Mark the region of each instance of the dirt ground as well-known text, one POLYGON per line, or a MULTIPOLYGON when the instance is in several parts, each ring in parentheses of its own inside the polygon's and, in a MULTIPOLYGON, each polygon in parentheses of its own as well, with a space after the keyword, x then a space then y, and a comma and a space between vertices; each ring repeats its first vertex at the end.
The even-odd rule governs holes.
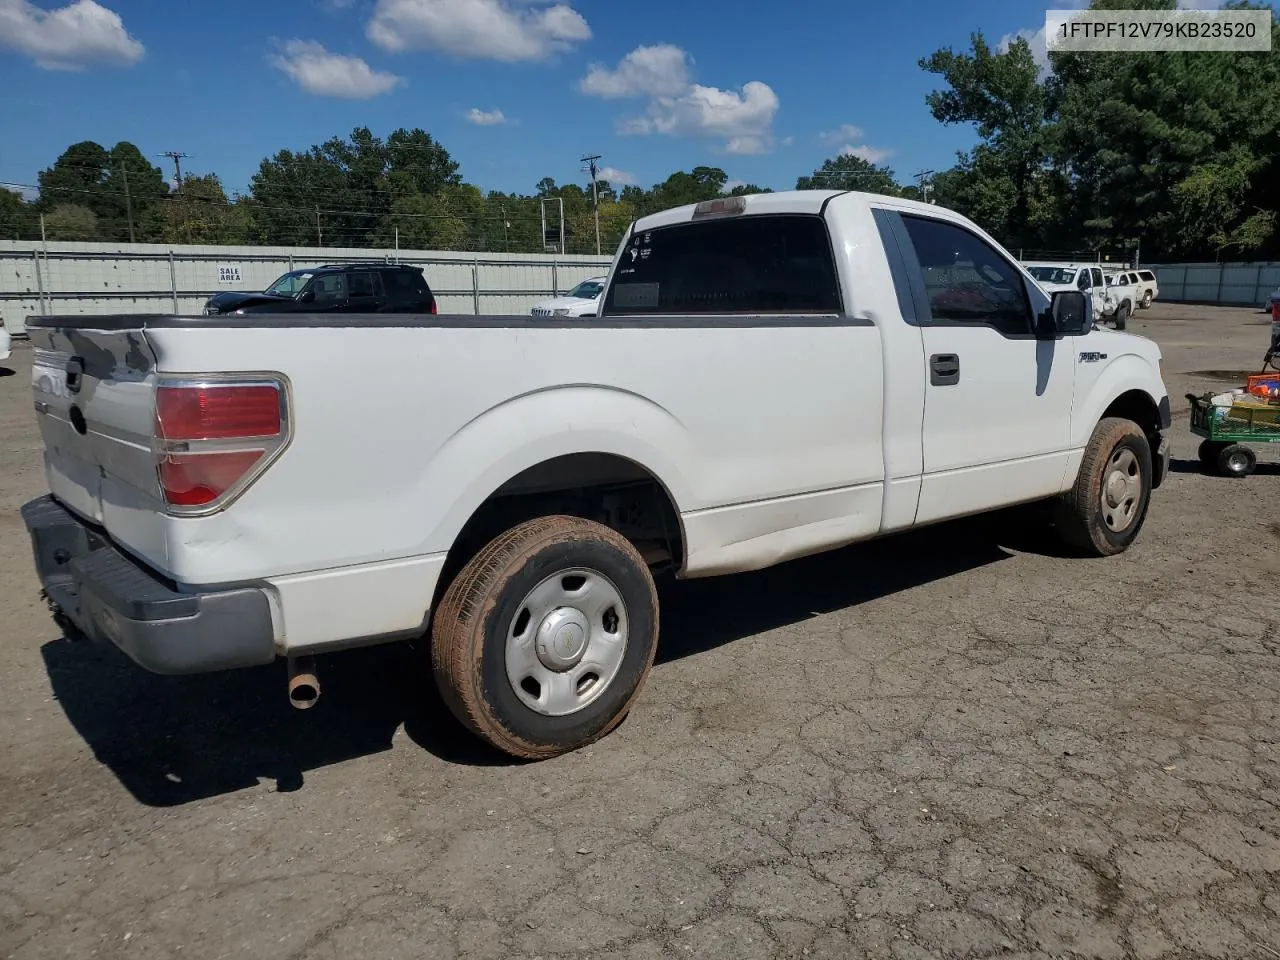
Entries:
POLYGON ((62 640, 41 601, 17 507, 44 491, 29 395, 30 347, 20 343, 0 388, 0 956, 16 957, 614 958, 921 957, 1280 958, 1280 470, 1265 447, 1259 474, 1240 482, 1200 474, 1183 394, 1222 385, 1203 372, 1255 369, 1267 345, 1266 316, 1255 311, 1156 304, 1132 328, 1161 342, 1175 411, 1174 468, 1133 551, 1105 562, 1060 559, 1041 538, 999 520, 966 521, 749 575, 665 587, 661 660, 629 720, 596 747, 543 764, 513 765, 469 740, 449 718, 405 647, 358 651, 321 661, 324 698, 307 714, 287 707, 283 668, 176 680, 142 674, 113 650, 62 640))

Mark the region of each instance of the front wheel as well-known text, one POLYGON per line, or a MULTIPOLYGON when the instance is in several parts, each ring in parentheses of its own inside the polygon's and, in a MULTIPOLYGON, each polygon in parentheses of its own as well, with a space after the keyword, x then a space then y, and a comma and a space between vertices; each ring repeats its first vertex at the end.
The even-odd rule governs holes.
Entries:
POLYGON ((576 749, 605 736, 624 719, 652 666, 659 636, 657 592, 647 565, 631 543, 610 528, 574 517, 550 516, 520 524, 490 542, 467 563, 448 588, 432 620, 432 663, 437 685, 451 712, 471 731, 505 753, 524 759, 544 759, 576 749))
POLYGON ((1115 555, 1127 550, 1137 536, 1145 520, 1151 494, 1152 460, 1148 439, 1135 422, 1118 418, 1105 418, 1097 425, 1087 446, 1075 484, 1058 501, 1056 526, 1060 536, 1067 545, 1087 555, 1099 557, 1115 555))
POLYGON ((1130 315, 1130 307, 1127 302, 1119 305, 1116 310, 1114 317, 1114 326, 1117 331, 1122 331, 1126 329, 1127 325, 1127 321, 1130 315))

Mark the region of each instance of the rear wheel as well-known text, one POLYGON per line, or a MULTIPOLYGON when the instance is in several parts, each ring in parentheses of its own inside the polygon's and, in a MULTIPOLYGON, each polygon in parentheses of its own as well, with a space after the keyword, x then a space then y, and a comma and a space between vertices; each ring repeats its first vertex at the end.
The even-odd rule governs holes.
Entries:
POLYGON ((1216 465, 1219 472, 1225 476, 1235 478, 1247 477, 1255 471, 1257 461, 1256 455, 1250 447, 1240 444, 1232 444, 1225 447, 1219 451, 1216 465))
POLYGON ((1061 496, 1057 505, 1057 531, 1065 543, 1087 555, 1100 557, 1118 554, 1128 549, 1144 523, 1150 499, 1152 471, 1151 451, 1147 437, 1135 422, 1118 418, 1105 418, 1098 424, 1087 446, 1076 481, 1071 490, 1061 496))
POLYGON ((1127 321, 1130 315, 1130 305, 1126 302, 1118 306, 1114 315, 1114 324, 1116 331, 1125 330, 1127 326, 1127 321))
POLYGON ((1144 295, 1141 304, 1141 309, 1149 309, 1153 301, 1153 294, 1149 289, 1144 295))
POLYGON ((432 621, 432 661, 436 682, 450 711, 474 733, 509 755, 529 759, 547 758, 579 748, 607 734, 625 717, 653 664, 658 638, 658 601, 650 570, 632 544, 610 528, 574 517, 552 516, 525 522, 496 537, 472 558, 449 586, 432 621))

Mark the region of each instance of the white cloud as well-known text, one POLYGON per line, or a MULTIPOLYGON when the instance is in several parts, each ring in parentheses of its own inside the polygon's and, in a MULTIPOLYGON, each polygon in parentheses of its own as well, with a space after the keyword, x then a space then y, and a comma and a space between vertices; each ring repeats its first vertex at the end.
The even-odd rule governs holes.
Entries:
POLYGON ((466 113, 465 118, 471 124, 479 126, 490 126, 503 125, 508 122, 502 110, 498 109, 486 111, 473 107, 466 113))
POLYGON ((748 81, 739 92, 691 82, 693 56, 676 45, 639 46, 622 58, 614 69, 593 63, 578 84, 580 92, 605 99, 648 98, 644 113, 618 119, 615 130, 622 135, 646 135, 659 134, 676 137, 712 137, 724 140, 724 151, 733 154, 757 154, 770 152, 777 146, 771 128, 780 103, 772 88, 760 81, 748 81))
POLYGON ((637 181, 635 175, 609 166, 598 169, 598 179, 608 181, 611 185, 622 186, 634 185, 637 181))
POLYGON ((290 76, 303 90, 314 95, 351 99, 367 99, 389 91, 403 82, 403 78, 390 73, 373 70, 362 58, 330 53, 321 43, 294 39, 285 43, 282 52, 269 58, 271 64, 290 76))
POLYGON ((634 98, 648 96, 676 96, 689 86, 692 57, 681 48, 667 43, 653 46, 641 46, 630 52, 611 70, 603 64, 595 63, 590 66, 587 74, 579 83, 579 89, 586 94, 607 99, 634 98))
POLYGON ((851 124, 844 124, 834 130, 820 133, 819 138, 820 142, 828 146, 834 146, 851 143, 862 138, 863 132, 861 128, 851 124))
POLYGON ((885 148, 879 148, 863 144, 855 146, 846 145, 841 149, 842 154, 858 157, 874 165, 878 165, 893 155, 894 150, 885 148))
POLYGON ((366 30, 369 39, 386 50, 400 52, 422 49, 433 49, 460 57, 508 62, 542 60, 591 38, 592 33, 586 20, 568 4, 561 2, 548 5, 545 0, 379 0, 366 30))
POLYGON ((97 64, 123 66, 135 64, 144 54, 144 46, 127 32, 119 15, 91 0, 77 0, 57 9, 45 11, 24 0, 0 0, 0 47, 8 47, 30 56, 40 67, 48 69, 79 70, 97 64))
POLYGON ((653 97, 645 115, 624 120, 619 126, 619 132, 625 134, 661 134, 670 136, 715 137, 727 139, 725 150, 734 153, 763 153, 773 148, 772 124, 780 103, 772 88, 760 81, 749 81, 739 92, 692 83, 680 96, 653 97))

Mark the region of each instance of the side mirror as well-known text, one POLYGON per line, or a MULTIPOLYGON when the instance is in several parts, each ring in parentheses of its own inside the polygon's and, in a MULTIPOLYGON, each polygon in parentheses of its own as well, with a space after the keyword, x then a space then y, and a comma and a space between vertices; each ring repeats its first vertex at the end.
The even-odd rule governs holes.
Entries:
MULTIPOLYGON (((1085 333, 1090 328, 1092 316, 1091 304, 1085 294, 1077 291, 1058 291, 1053 294, 1050 307, 1042 315, 1037 324, 1037 328, 1052 326, 1054 335, 1079 335, 1085 333)), ((1036 335, 1041 336, 1039 328, 1036 335)))

